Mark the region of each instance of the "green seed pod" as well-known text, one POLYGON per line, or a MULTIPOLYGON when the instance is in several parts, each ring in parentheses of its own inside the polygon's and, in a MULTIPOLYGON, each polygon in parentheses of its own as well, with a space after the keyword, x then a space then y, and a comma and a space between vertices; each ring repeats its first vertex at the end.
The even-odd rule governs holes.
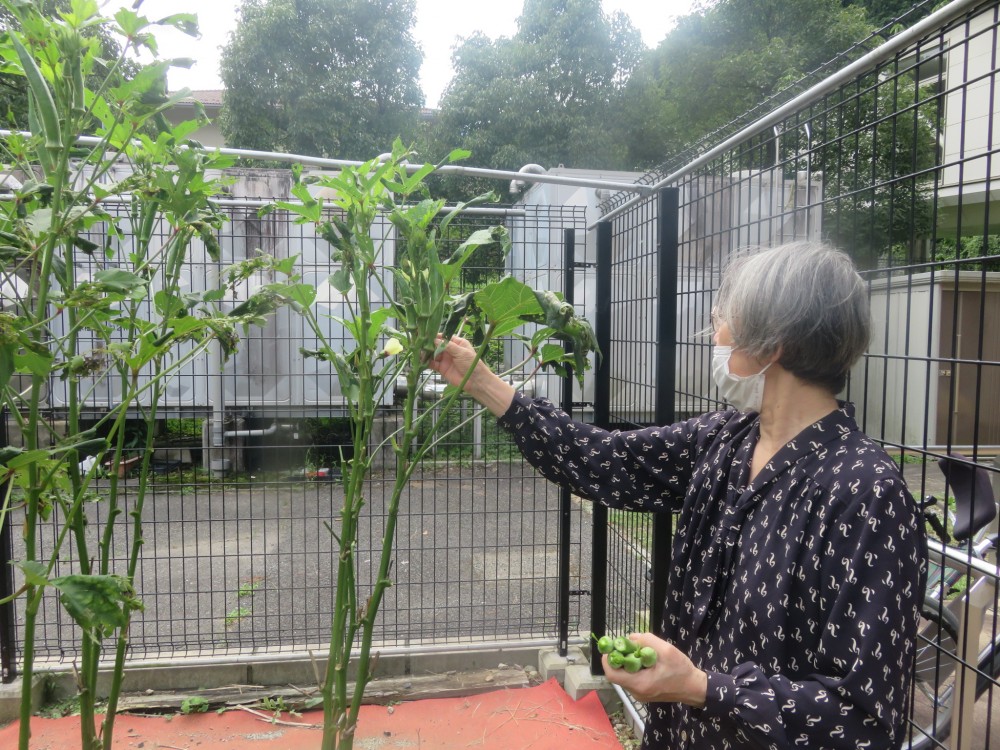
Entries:
POLYGON ((615 650, 623 654, 630 654, 637 650, 637 645, 629 639, 624 637, 616 637, 614 640, 614 646, 615 650))
POLYGON ((597 640, 597 645, 598 651, 602 654, 611 654, 614 650, 613 639, 608 636, 603 636, 597 640))
POLYGON ((608 662, 611 667, 615 668, 621 668, 623 665, 624 656, 621 652, 613 651, 607 655, 608 662))
POLYGON ((61 132, 58 111, 49 86, 37 64, 31 54, 24 46, 15 34, 10 34, 10 40, 14 47, 25 74, 32 97, 36 115, 42 128, 46 147, 52 149, 61 148, 61 132))
POLYGON ((622 665, 626 672, 631 673, 636 673, 642 669, 642 665, 639 657, 635 652, 622 656, 622 665))
POLYGON ((643 668, 650 668, 657 662, 657 652, 652 648, 647 646, 639 649, 638 654, 641 664, 643 668))

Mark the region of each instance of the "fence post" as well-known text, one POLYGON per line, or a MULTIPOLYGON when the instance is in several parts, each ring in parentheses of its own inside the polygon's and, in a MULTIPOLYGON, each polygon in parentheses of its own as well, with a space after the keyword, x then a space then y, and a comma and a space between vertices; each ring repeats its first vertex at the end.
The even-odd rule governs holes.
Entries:
MULTIPOLYGON (((0 683, 11 683, 17 675, 15 655, 16 637, 14 602, 10 601, 5 604, 0 604, 0 683)), ((14 570, 12 565, 13 555, 12 516, 8 513, 0 526, 0 600, 9 597, 14 593, 14 570)), ((8 412, 5 407, 0 414, 0 445, 10 445, 7 427, 8 412)), ((8 481, 0 484, 0 498, 7 497, 8 481)))
MULTIPOLYGON (((658 192, 657 219, 657 337, 655 411, 655 421, 657 425, 671 424, 676 421, 675 399, 676 381, 676 349, 678 265, 679 188, 664 188, 658 192)), ((671 513, 655 513, 653 521, 652 548, 652 574, 650 608, 650 631, 662 636, 662 609, 666 600, 671 546, 671 513)))
MULTIPOLYGON (((597 249, 595 333, 601 356, 596 364, 594 382, 594 425, 606 429, 610 429, 610 378, 612 263, 612 223, 607 220, 597 223, 596 232, 597 249)), ((607 562, 608 508, 600 503, 593 503, 592 517, 591 612, 591 632, 605 634, 607 614, 607 562)), ((591 673, 595 675, 603 674, 603 664, 595 643, 592 638, 589 643, 591 673)))
MULTIPOLYGON (((569 578, 570 564, 571 510, 572 506, 571 491, 565 486, 560 486, 559 533, 559 568, 558 575, 559 597, 558 632, 558 652, 560 656, 566 656, 568 652, 570 584, 569 578)), ((563 234, 564 255, 563 272, 565 301, 572 305, 575 301, 574 287, 575 283, 575 228, 565 228, 563 234)), ((573 412, 573 376, 571 372, 562 378, 561 408, 571 417, 573 412)), ((566 343, 567 352, 571 349, 571 345, 566 343)))

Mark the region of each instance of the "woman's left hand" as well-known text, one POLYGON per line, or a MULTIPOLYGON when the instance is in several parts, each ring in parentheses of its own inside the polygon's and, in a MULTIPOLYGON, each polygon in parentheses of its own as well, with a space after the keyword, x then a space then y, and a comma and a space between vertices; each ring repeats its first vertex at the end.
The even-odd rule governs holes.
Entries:
POLYGON ((707 674, 695 666, 685 654, 668 642, 648 633, 630 635, 630 638, 641 647, 651 647, 657 652, 657 661, 653 666, 634 673, 610 666, 606 655, 602 657, 605 674, 609 681, 618 684, 642 702, 680 702, 697 708, 704 706, 707 693, 707 674))

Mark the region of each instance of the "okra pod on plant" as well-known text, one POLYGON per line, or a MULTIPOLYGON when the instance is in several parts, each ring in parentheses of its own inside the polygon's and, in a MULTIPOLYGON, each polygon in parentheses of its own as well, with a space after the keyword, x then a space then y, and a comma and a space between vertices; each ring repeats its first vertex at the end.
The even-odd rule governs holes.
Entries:
POLYGON ((33 57, 16 35, 11 34, 10 38, 17 54, 28 83, 29 90, 32 96, 36 114, 42 127, 47 148, 61 148, 61 132, 58 111, 49 86, 33 57))

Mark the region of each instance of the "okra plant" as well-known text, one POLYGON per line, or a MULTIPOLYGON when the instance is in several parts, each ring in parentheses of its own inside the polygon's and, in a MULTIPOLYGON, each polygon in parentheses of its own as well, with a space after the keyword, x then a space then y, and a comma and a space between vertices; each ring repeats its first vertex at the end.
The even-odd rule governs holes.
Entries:
MULTIPOLYGON (((438 168, 431 163, 415 169, 407 163, 412 156, 397 141, 390 156, 312 180, 323 190, 314 192, 298 172, 292 192, 297 201, 278 202, 265 210, 287 210, 301 223, 314 223, 318 234, 329 242, 334 270, 327 282, 343 295, 348 314, 339 320, 352 336, 349 346, 327 340, 315 306, 316 289, 292 274, 288 280, 260 290, 260 299, 287 302, 301 313, 320 345, 304 353, 329 363, 337 375, 351 417, 352 453, 341 465, 346 495, 338 524, 330 529, 338 544, 335 601, 326 674, 321 687, 324 701, 323 750, 351 749, 364 690, 374 671, 372 644, 380 603, 390 580, 396 524, 405 487, 426 454, 442 439, 447 421, 443 417, 460 399, 460 389, 448 388, 435 409, 440 418, 432 419, 431 409, 421 410, 419 395, 440 337, 461 334, 475 342, 479 359, 497 337, 512 337, 525 323, 537 324, 532 336, 524 336, 526 357, 538 367, 573 368, 580 379, 596 343, 590 326, 555 293, 533 290, 511 276, 464 295, 455 292, 462 269, 479 246, 496 243, 509 250, 509 237, 503 225, 476 231, 452 252, 444 252, 441 238, 466 206, 446 209, 444 201, 428 198, 424 180, 438 168), (355 557, 359 523, 364 509, 366 482, 379 450, 392 450, 395 469, 375 583, 367 599, 356 578, 355 557), (377 445, 372 445, 377 408, 400 374, 406 378, 401 427, 377 445), (394 255, 372 226, 383 215, 394 227, 394 255), (356 682, 349 693, 348 667, 353 657, 357 659, 356 682), (337 196, 324 201, 317 193, 337 196)), ((468 155, 456 150, 445 161, 450 162, 468 155)))
POLYGON ((218 260, 215 232, 224 219, 210 200, 222 187, 210 174, 229 163, 218 155, 191 148, 186 141, 199 122, 168 127, 159 114, 190 92, 165 95, 168 60, 141 66, 129 81, 120 74, 127 58, 141 48, 155 53, 154 27, 161 24, 196 33, 195 18, 185 13, 151 22, 132 9, 120 9, 112 19, 101 17, 95 0, 71 0, 69 10, 50 17, 28 0, 0 0, 17 22, 0 36, 0 72, 26 81, 30 132, 5 132, 0 139, 3 175, 0 181, 0 407, 14 429, 10 443, 0 451, 0 523, 16 526, 22 541, 15 598, 23 616, 19 748, 29 749, 37 621, 44 600, 57 601, 77 626, 80 657, 74 664, 81 711, 81 749, 111 748, 131 620, 142 605, 134 583, 143 540, 142 517, 156 420, 167 378, 203 352, 213 340, 231 352, 247 319, 225 315, 216 308, 223 291, 182 292, 182 275, 193 241, 218 260), (138 488, 129 488, 129 519, 125 521, 125 490, 116 473, 101 479, 101 467, 120 465, 125 448, 127 419, 138 412, 146 426, 138 488), (96 715, 98 667, 103 660, 115 664, 104 717, 96 715), (121 40, 121 56, 104 60, 94 30, 104 27, 121 40), (95 393, 116 393, 103 416, 84 421, 95 393), (114 559, 115 538, 128 533, 128 559, 114 559), (41 535, 43 524, 55 533, 41 535))

